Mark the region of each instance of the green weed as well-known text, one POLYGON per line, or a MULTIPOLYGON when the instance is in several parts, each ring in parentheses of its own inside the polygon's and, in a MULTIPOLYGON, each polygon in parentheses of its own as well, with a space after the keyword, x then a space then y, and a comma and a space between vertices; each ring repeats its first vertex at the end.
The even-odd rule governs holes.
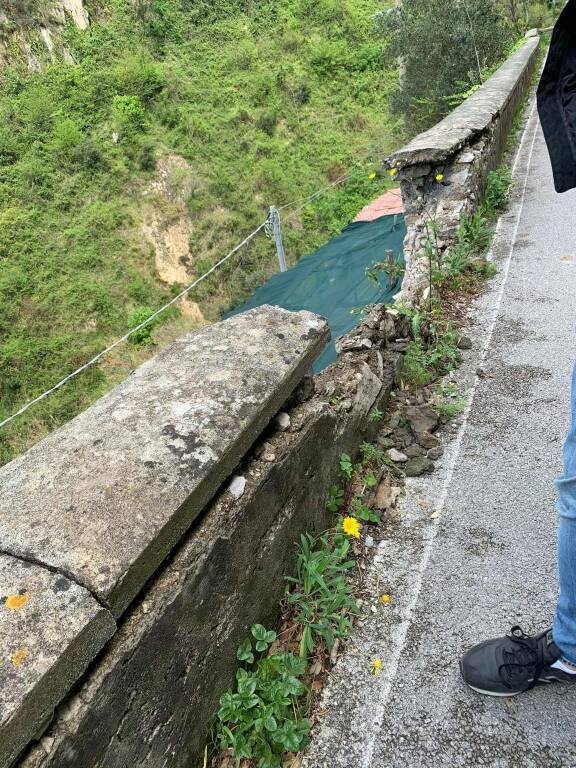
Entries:
POLYGON ((213 739, 218 749, 225 750, 231 747, 234 761, 255 759, 260 768, 280 768, 282 754, 286 752, 298 752, 306 746, 310 729, 310 721, 301 716, 300 700, 306 691, 302 678, 306 669, 306 660, 289 653, 279 653, 260 657, 256 662, 255 653, 264 654, 276 637, 276 633, 256 623, 251 630, 252 638, 247 638, 238 649, 237 658, 246 666, 237 670, 235 690, 229 690, 221 697, 213 739))
POLYGON ((318 538, 306 534, 301 536, 296 565, 296 576, 285 578, 292 589, 286 600, 297 609, 296 620, 304 626, 300 646, 300 654, 304 659, 310 654, 318 640, 322 640, 330 653, 336 638, 346 638, 352 629, 352 618, 357 612, 356 602, 352 594, 352 587, 347 583, 346 574, 354 565, 355 561, 349 558, 350 541, 341 534, 330 535, 324 534, 318 538))
POLYGON ((466 408, 466 401, 459 400, 452 402, 432 402, 430 405, 440 416, 448 420, 453 418, 463 412, 466 408))
POLYGON ((402 377, 405 384, 417 389, 425 386, 440 377, 455 369, 461 360, 461 355, 457 348, 458 334, 454 331, 449 329, 436 332, 427 344, 421 337, 414 338, 407 347, 403 362, 402 377))
POLYGON ((328 500, 326 506, 329 512, 336 513, 344 505, 345 501, 345 495, 344 490, 336 486, 331 486, 328 500))

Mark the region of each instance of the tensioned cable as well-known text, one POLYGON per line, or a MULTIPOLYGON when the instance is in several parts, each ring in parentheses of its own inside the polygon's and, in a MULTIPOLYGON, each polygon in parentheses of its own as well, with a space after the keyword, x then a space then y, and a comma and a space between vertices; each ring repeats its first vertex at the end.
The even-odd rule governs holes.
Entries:
POLYGON ((12 415, 0 422, 0 428, 5 426, 34 405, 62 387, 69 381, 91 366, 115 348, 127 340, 134 334, 149 324, 157 317, 183 297, 191 290, 210 275, 256 236, 266 226, 267 220, 255 230, 204 274, 183 290, 169 302, 160 308, 144 321, 133 328, 119 339, 96 355, 86 363, 45 392, 28 402, 12 415))
MULTIPOLYGON (((267 225, 268 219, 255 230, 207 272, 182 291, 169 302, 104 350, 99 353, 85 364, 63 379, 51 388, 27 403, 15 413, 0 422, 0 428, 2 428, 34 405, 62 387, 69 381, 91 366, 138 331, 150 323, 211 274, 246 244, 267 225)), ((307 197, 281 206, 276 210, 281 211, 298 206, 294 211, 295 213, 301 211, 308 203, 317 199, 327 192, 351 178, 357 171, 353 169, 330 184, 316 191, 307 197)), ((363 162, 379 152, 379 148, 373 148, 357 162, 363 162)))
MULTIPOLYGON (((282 211, 288 208, 299 206, 295 209, 295 213, 301 210, 310 202, 314 201, 328 191, 343 183, 357 173, 357 169, 352 169, 347 173, 340 177, 330 184, 316 191, 307 197, 292 202, 284 205, 277 208, 278 211, 282 211)), ((357 162, 364 162, 382 150, 377 148, 373 148, 365 155, 360 158, 357 162)))

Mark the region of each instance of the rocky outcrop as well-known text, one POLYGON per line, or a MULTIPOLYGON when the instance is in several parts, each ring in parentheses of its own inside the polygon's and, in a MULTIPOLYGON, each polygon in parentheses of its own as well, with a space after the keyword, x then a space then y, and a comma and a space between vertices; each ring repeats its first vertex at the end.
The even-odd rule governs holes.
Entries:
MULTIPOLYGON (((156 270, 160 280, 170 285, 186 286, 195 279, 194 267, 190 251, 190 240, 192 233, 192 225, 187 206, 188 200, 193 193, 195 185, 193 169, 185 159, 177 155, 167 155, 158 159, 154 181, 144 190, 142 212, 142 233, 153 250, 156 270)), ((179 303, 182 314, 195 324, 202 325, 205 321, 198 304, 185 297, 179 303)))
POLYGON ((73 63, 72 56, 63 43, 61 37, 61 31, 68 19, 80 29, 86 29, 89 24, 89 16, 83 0, 6 0, 0 9, 0 67, 5 66, 19 67, 33 71, 38 71, 47 63, 59 60, 73 63))

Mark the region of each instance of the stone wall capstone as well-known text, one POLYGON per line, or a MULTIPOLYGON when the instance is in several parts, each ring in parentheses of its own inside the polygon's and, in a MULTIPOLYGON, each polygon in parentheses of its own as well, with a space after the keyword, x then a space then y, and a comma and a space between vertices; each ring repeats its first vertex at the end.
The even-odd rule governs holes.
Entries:
MULTIPOLYGON (((201 765, 207 726, 225 689, 233 683, 236 666, 235 651, 251 624, 275 622, 285 585, 284 577, 292 572, 300 533, 325 530, 327 523, 326 499, 331 485, 337 481, 341 452, 355 454, 362 439, 372 437, 377 427, 369 417, 374 407, 385 409, 392 385, 398 378, 402 354, 394 349, 395 340, 409 332, 406 318, 385 307, 375 307, 357 329, 344 341, 345 350, 331 368, 312 380, 303 366, 299 382, 284 389, 280 417, 269 415, 267 425, 232 468, 214 498, 206 506, 117 621, 117 631, 68 696, 55 709, 54 718, 39 729, 16 765, 20 768, 179 768, 201 765)), ((324 322, 308 313, 290 313, 267 307, 258 314, 250 313, 253 328, 268 327, 270 334, 280 333, 280 321, 311 329, 310 349, 326 338, 324 322)), ((261 338, 254 352, 264 367, 268 345, 277 343, 268 335, 261 338)), ((300 346, 302 363, 310 363, 300 346)), ((242 368, 242 356, 235 357, 236 366, 242 368)))
POLYGON ((178 340, 79 416, 0 469, 0 648, 0 768, 7 768, 49 722, 54 710, 121 624, 130 605, 175 548, 304 377, 330 338, 326 321, 310 312, 293 313, 274 307, 261 307, 178 340))

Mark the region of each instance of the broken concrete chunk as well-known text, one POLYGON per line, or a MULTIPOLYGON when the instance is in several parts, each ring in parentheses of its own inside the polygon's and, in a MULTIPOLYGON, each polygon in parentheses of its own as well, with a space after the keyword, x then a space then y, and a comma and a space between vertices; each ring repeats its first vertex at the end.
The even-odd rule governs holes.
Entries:
POLYGON ((423 405, 421 406, 411 406, 407 407, 405 413, 406 417, 409 422, 413 432, 418 435, 424 432, 432 432, 438 426, 439 418, 438 413, 428 406, 423 405))
POLYGON ((115 631, 116 625, 110 613, 101 607, 86 590, 62 575, 6 555, 0 556, 0 766, 9 766, 32 739, 38 736, 53 711, 115 631))
POLYGON ((0 469, 0 539, 5 550, 70 574, 78 583, 86 587, 119 617, 142 587, 286 401, 330 338, 325 320, 309 312, 294 313, 275 307, 263 306, 183 337, 137 370, 131 377, 66 425, 44 439, 24 455, 0 469))
POLYGON ((336 350, 338 354, 350 351, 358 351, 366 349, 372 349, 373 343, 369 338, 363 338, 344 336, 337 340, 335 344, 336 350))

